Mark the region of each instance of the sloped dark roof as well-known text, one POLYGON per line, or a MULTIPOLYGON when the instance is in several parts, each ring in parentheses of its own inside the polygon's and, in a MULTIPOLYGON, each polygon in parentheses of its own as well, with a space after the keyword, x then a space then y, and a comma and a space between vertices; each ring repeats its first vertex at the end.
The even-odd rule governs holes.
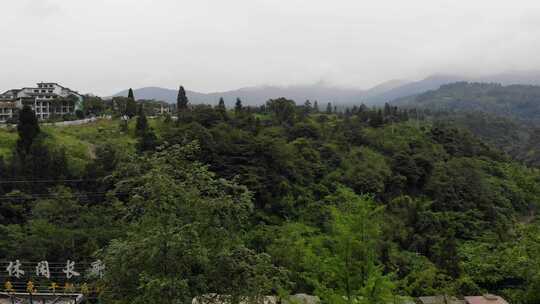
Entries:
POLYGON ((417 301, 421 304, 465 304, 465 302, 466 301, 457 299, 457 298, 444 295, 441 295, 437 296, 431 296, 419 297, 417 301))
MULTIPOLYGON (((31 295, 34 303, 40 303, 44 300, 53 301, 57 304, 80 303, 84 300, 84 296, 79 293, 59 293, 55 294, 49 293, 35 293, 31 295)), ((9 294, 5 292, 0 292, 0 304, 11 304, 11 297, 14 297, 16 299, 27 299, 31 296, 27 293, 13 293, 9 294)))
POLYGON ((506 300, 499 296, 488 294, 485 295, 479 296, 467 296, 466 295, 465 300, 467 304, 509 304, 506 300))

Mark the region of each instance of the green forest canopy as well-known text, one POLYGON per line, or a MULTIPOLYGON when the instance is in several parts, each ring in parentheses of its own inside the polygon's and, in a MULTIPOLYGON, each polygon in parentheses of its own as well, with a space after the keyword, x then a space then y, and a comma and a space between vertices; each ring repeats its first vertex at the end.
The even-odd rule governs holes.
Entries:
POLYGON ((409 120, 415 113, 389 106, 382 110, 357 107, 344 113, 319 112, 308 103, 297 107, 292 100, 276 99, 259 108, 236 107, 235 112, 203 105, 187 107, 179 122, 166 117, 147 121, 141 110, 137 121, 124 125, 116 121, 66 128, 44 127, 24 151, 13 146, 0 160, 0 233, 0 258, 4 259, 89 261, 98 257, 106 261, 108 269, 100 296, 105 303, 190 303, 193 297, 208 293, 228 294, 234 303, 242 298, 255 299, 261 295, 296 293, 317 294, 327 303, 387 303, 406 297, 441 294, 468 295, 496 292, 514 303, 538 303, 540 283, 540 226, 536 214, 540 197, 540 171, 525 166, 461 128, 450 125, 409 120), (74 142, 83 144, 87 151, 76 150, 74 142))

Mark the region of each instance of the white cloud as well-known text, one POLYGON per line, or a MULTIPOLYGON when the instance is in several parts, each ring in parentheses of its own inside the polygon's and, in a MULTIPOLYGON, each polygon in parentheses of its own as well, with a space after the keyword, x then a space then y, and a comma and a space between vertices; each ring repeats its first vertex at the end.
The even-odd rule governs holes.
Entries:
POLYGON ((19 9, 20 15, 28 15, 29 17, 40 18, 46 18, 51 17, 58 16, 62 14, 61 4, 55 2, 51 0, 24 0, 19 2, 23 5, 19 9))
POLYGON ((82 91, 90 91, 106 95, 123 88, 150 85, 174 87, 181 83, 191 89, 206 91, 222 90, 258 84, 286 84, 315 82, 321 80, 340 85, 366 87, 392 78, 417 78, 433 73, 464 73, 477 74, 515 69, 540 69, 540 3, 536 1, 438 0, 337 0, 333 1, 313 0, 233 0, 229 1, 211 0, 2 0, 3 17, 0 21, 3 45, 0 49, 0 89, 23 86, 42 80, 59 81, 82 91))

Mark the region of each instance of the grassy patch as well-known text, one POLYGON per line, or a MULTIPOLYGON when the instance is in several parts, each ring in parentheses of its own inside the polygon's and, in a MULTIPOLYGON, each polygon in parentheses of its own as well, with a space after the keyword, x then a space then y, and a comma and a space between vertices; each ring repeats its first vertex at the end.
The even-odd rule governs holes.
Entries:
POLYGON ((65 135, 96 145, 109 140, 120 141, 124 142, 127 144, 133 143, 133 139, 120 132, 119 127, 119 120, 99 120, 95 122, 87 124, 75 126, 49 126, 44 128, 56 134, 65 135))
MULTIPOLYGON (((111 141, 130 150, 134 147, 136 140, 131 136, 120 132, 118 120, 100 120, 95 122, 87 124, 75 126, 58 126, 42 125, 41 130, 48 135, 45 143, 53 149, 64 148, 66 152, 69 170, 75 174, 82 173, 86 166, 94 156, 95 147, 100 144, 111 141)), ((17 130, 0 128, 0 156, 5 159, 10 158, 18 137, 17 130)), ((135 126, 130 126, 130 130, 135 126)))
POLYGON ((13 129, 0 128, 0 157, 7 159, 11 157, 12 152, 15 147, 18 137, 17 130, 13 129))

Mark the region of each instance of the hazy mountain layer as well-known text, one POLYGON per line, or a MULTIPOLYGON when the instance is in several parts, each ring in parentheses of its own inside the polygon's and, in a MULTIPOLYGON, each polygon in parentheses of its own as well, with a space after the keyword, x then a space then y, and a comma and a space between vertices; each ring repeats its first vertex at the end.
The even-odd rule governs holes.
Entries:
POLYGON ((393 103, 400 105, 407 104, 416 107, 421 107, 437 111, 468 112, 482 112, 515 119, 523 121, 533 121, 540 122, 540 86, 524 85, 514 85, 504 86, 499 84, 489 83, 477 83, 460 82, 441 86, 439 89, 426 92, 415 96, 398 99, 393 103))
MULTIPOLYGON (((195 104, 201 103, 216 104, 220 97, 224 98, 227 105, 232 106, 237 98, 241 99, 244 105, 261 105, 270 99, 284 97, 294 100, 299 105, 306 100, 317 101, 322 105, 331 102, 337 105, 348 105, 364 103, 372 105, 380 104, 401 98, 415 95, 437 89, 442 85, 461 81, 492 82, 507 85, 511 84, 540 85, 540 71, 528 71, 526 72, 509 72, 478 77, 470 77, 455 75, 433 75, 419 81, 393 80, 385 82, 366 90, 350 88, 340 88, 323 84, 288 86, 256 86, 221 92, 203 93, 192 91, 187 91, 187 95, 190 101, 195 104)), ((177 90, 158 87, 146 87, 133 90, 137 99, 152 99, 161 100, 171 103, 176 102, 177 90)), ((127 96, 127 89, 114 95, 115 96, 127 96)))

